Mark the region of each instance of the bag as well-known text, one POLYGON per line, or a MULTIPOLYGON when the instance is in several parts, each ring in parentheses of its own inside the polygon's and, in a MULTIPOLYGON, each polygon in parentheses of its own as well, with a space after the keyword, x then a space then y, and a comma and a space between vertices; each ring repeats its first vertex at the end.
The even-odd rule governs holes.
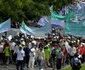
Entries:
POLYGON ((51 54, 54 58, 56 55, 56 50, 54 48, 51 53, 51 54))
POLYGON ((81 68, 81 64, 79 60, 79 58, 76 62, 73 58, 73 68, 80 69, 81 68))

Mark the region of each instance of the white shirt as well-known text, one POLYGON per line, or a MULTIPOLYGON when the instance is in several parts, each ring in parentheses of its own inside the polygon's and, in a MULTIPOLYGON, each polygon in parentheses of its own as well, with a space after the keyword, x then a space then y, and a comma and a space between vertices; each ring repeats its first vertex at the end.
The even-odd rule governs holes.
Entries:
POLYGON ((14 53, 17 53, 19 50, 19 46, 15 46, 14 51, 14 53))
POLYGON ((70 51, 68 51, 70 47, 68 42, 66 40, 65 45, 65 47, 67 51, 68 52, 70 51))
POLYGON ((13 41, 12 43, 10 43, 11 50, 14 50, 15 44, 13 41))
POLYGON ((30 54, 30 61, 35 61, 35 48, 32 48, 31 50, 32 52, 30 54))
POLYGON ((45 58, 45 54, 43 50, 42 51, 41 53, 39 50, 38 56, 40 60, 44 60, 45 58))
POLYGON ((0 45, 0 53, 2 53, 3 49, 3 45, 0 45))
POLYGON ((37 47, 36 46, 35 53, 35 58, 39 57, 38 56, 38 51, 39 51, 37 47))
POLYGON ((21 51, 18 51, 17 54, 17 60, 24 60, 24 57, 25 53, 22 49, 21 51))
POLYGON ((75 56, 74 55, 76 52, 76 48, 74 47, 70 47, 69 49, 69 53, 71 56, 75 56))
POLYGON ((32 47, 32 43, 30 41, 29 46, 30 49, 32 47))

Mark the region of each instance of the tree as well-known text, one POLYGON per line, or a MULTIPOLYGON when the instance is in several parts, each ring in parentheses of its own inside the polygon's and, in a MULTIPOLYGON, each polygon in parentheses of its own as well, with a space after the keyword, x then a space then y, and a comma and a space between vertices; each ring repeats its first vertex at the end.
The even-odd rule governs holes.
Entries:
POLYGON ((7 20, 9 18, 11 18, 13 22, 14 21, 21 20, 19 21, 26 20, 32 20, 36 21, 40 19, 39 18, 43 16, 47 16, 50 15, 50 11, 49 8, 52 4, 54 6, 54 10, 60 9, 65 6, 72 2, 73 1, 75 0, 51 0, 53 1, 47 0, 0 0, 0 8, 1 6, 0 11, 0 19, 1 21, 0 22, 7 20))

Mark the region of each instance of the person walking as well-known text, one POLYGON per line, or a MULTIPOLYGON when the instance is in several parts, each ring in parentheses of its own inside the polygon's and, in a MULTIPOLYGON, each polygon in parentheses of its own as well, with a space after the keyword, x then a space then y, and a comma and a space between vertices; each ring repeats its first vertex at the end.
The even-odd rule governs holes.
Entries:
POLYGON ((81 62, 78 57, 76 53, 71 61, 71 64, 72 70, 80 70, 81 68, 81 62))
POLYGON ((26 59, 27 68, 28 68, 30 56, 31 51, 29 47, 29 45, 30 44, 26 43, 26 47, 24 48, 25 54, 25 61, 26 59))
POLYGON ((16 61, 17 59, 16 65, 16 69, 19 70, 23 70, 23 62, 25 54, 24 49, 23 51, 22 47, 19 47, 19 51, 16 52, 17 56, 17 57, 16 61))
POLYGON ((44 46, 45 58, 45 68, 48 68, 46 67, 50 66, 49 60, 51 55, 51 52, 47 41, 44 41, 45 47, 44 46))
POLYGON ((29 65, 29 70, 34 70, 34 66, 35 58, 35 49, 32 45, 31 53, 30 54, 29 65))
POLYGON ((57 63, 56 64, 57 70, 60 70, 62 65, 63 59, 64 54, 63 53, 60 48, 59 51, 57 54, 57 63))
POLYGON ((5 53, 6 65, 7 69, 8 68, 10 61, 11 52, 10 47, 8 42, 7 41, 4 45, 3 53, 5 53))
POLYGON ((41 47, 38 54, 39 60, 39 70, 42 70, 43 68, 43 63, 45 59, 45 54, 42 48, 41 47))
POLYGON ((3 46, 0 40, 0 65, 3 61, 3 46))
POLYGON ((56 53, 57 55, 56 50, 56 46, 55 46, 51 53, 51 54, 52 66, 53 70, 55 70, 56 64, 56 53))

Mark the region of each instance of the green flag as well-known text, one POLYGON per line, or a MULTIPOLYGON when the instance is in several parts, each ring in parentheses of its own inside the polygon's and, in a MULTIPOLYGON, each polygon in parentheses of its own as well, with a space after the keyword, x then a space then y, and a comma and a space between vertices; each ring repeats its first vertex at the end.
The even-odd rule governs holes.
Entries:
POLYGON ((66 34, 70 34, 76 36, 84 36, 85 34, 85 20, 81 21, 78 21, 74 22, 70 20, 68 20, 67 22, 66 20, 65 28, 65 32, 66 34))
POLYGON ((75 12, 71 11, 64 16, 63 16, 59 14, 54 11, 52 11, 51 14, 51 19, 56 20, 71 20, 69 19, 74 18, 74 13, 75 12))

